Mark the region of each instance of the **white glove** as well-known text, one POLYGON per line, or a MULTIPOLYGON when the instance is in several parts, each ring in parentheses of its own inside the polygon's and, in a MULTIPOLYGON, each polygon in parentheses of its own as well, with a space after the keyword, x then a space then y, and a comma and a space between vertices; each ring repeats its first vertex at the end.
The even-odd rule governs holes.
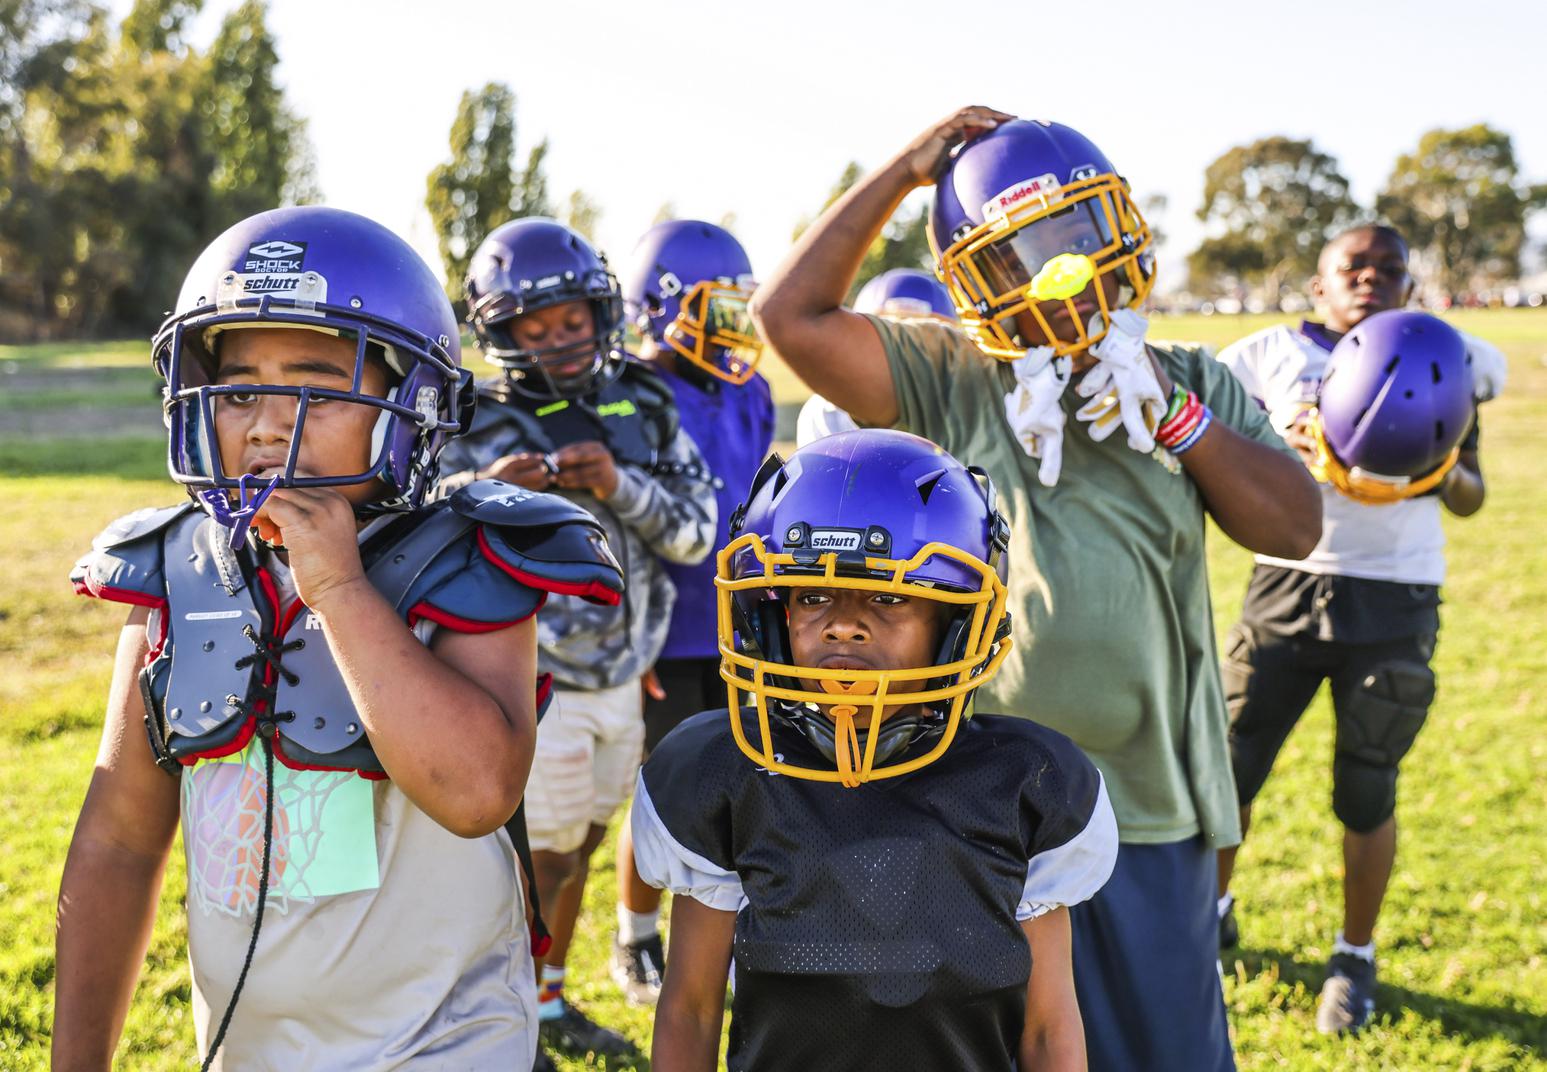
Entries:
POLYGON ((1106 335, 1090 352, 1099 360, 1086 374, 1077 388, 1079 395, 1093 399, 1077 412, 1076 418, 1090 423, 1089 433, 1097 441, 1102 441, 1110 435, 1120 421, 1127 431, 1127 442, 1131 449, 1148 455, 1155 448, 1154 431, 1165 412, 1167 404, 1144 346, 1148 319, 1131 309, 1121 309, 1111 315, 1111 325, 1106 335))
POLYGON ((1461 333, 1469 356, 1473 380, 1473 398, 1479 403, 1490 401, 1502 392, 1508 377, 1508 363, 1501 350, 1489 343, 1468 334, 1461 333))
POLYGON ((1028 456, 1040 458, 1038 478, 1045 487, 1056 485, 1061 467, 1063 431, 1066 419, 1060 400, 1069 382, 1072 363, 1068 357, 1055 357, 1050 346, 1030 350, 1011 364, 1016 378, 1016 388, 1005 396, 1006 416, 1019 444, 1028 456))

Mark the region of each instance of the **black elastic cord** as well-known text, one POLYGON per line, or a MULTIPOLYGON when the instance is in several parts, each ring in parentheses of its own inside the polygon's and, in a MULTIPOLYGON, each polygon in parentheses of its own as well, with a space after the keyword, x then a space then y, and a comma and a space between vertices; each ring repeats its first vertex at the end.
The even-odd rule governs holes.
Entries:
POLYGON ((268 736, 260 736, 265 759, 265 795, 264 844, 254 925, 242 968, 232 994, 207 1055, 201 1067, 201 1072, 208 1072, 224 1039, 253 960, 263 917, 269 878, 272 838, 273 808, 273 751, 268 736))

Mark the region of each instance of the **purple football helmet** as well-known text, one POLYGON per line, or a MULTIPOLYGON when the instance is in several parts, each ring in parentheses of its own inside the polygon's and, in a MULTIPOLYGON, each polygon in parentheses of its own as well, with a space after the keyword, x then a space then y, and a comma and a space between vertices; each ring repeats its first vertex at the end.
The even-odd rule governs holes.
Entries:
POLYGON ((1051 345, 1059 355, 1083 352, 1103 337, 1117 308, 1140 308, 1153 286, 1154 266, 1150 231, 1132 200, 1127 184, 1101 150, 1076 130, 1053 122, 1014 120, 959 146, 937 182, 928 233, 939 271, 967 333, 984 353, 1006 360, 1019 359, 1031 346, 1051 345), (1044 338, 1024 338, 1022 324, 1033 323, 1044 338))
POLYGON ((1010 646, 1004 582, 1009 532, 986 473, 968 468, 926 439, 892 430, 859 430, 825 437, 796 451, 786 462, 772 455, 754 481, 749 500, 730 520, 730 542, 718 557, 720 652, 732 713, 747 703, 756 708, 764 739, 754 747, 733 715, 733 730, 744 753, 771 771, 849 785, 908 772, 936 759, 950 743, 971 693, 994 674, 1010 646), (813 667, 795 663, 787 627, 790 600, 812 588, 883 593, 945 605, 936 658, 928 666, 880 669, 813 667), (770 713, 799 729, 834 766, 805 767, 776 755, 767 727, 770 713), (866 707, 881 730, 874 734, 856 732, 851 717, 866 707), (928 750, 908 748, 928 739, 937 742, 928 750))
POLYGON ((899 268, 886 271, 870 279, 856 296, 853 305, 854 312, 881 315, 899 319, 934 318, 952 324, 957 324, 956 309, 947 290, 929 273, 916 269, 899 268))
POLYGON ((1365 318, 1336 343, 1321 381, 1312 429, 1319 446, 1321 475, 1350 496, 1368 502, 1388 502, 1422 493, 1437 484, 1455 463, 1474 416, 1472 375, 1465 341, 1457 331, 1439 319, 1420 311, 1386 310, 1365 318))
POLYGON ((625 365, 623 308, 618 284, 604 257, 579 234, 552 219, 529 216, 503 224, 486 237, 471 258, 466 286, 469 318, 485 358, 503 368, 512 387, 528 396, 549 399, 584 397, 616 379, 625 365), (573 301, 588 301, 594 320, 594 334, 582 343, 542 348, 523 348, 511 335, 512 320, 527 313, 573 301), (582 352, 591 359, 575 372, 561 373, 557 368, 582 352))
POLYGON ((623 295, 627 311, 640 333, 687 360, 696 370, 734 385, 749 381, 763 349, 746 307, 755 286, 750 261, 740 242, 723 227, 697 220, 672 220, 655 225, 638 241, 623 279, 623 295))
POLYGON ((433 479, 435 458, 447 438, 467 426, 473 399, 470 373, 460 367, 460 336, 452 308, 434 274, 404 241, 367 217, 323 206, 300 206, 261 212, 231 227, 206 248, 189 271, 174 309, 153 338, 153 360, 164 381, 164 414, 169 433, 169 471, 210 514, 233 529, 232 542, 239 542, 253 513, 274 487, 335 487, 381 480, 387 487, 382 497, 356 510, 363 515, 414 508, 433 479), (353 379, 347 391, 319 387, 217 382, 219 334, 242 327, 308 329, 356 342, 353 379), (225 406, 250 404, 256 395, 296 398, 295 422, 283 471, 269 478, 224 471, 216 433, 218 415, 225 406), (375 413, 369 465, 359 473, 322 477, 295 474, 309 410, 325 404, 331 414, 352 406, 368 407, 375 413), (371 359, 384 360, 390 385, 385 398, 362 391, 362 378, 371 359))

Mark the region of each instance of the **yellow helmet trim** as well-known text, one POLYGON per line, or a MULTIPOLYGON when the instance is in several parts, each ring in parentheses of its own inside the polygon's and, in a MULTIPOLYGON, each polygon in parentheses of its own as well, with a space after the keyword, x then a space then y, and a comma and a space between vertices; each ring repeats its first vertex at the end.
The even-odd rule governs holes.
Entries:
POLYGON ((762 355, 764 344, 755 331, 746 307, 753 290, 750 286, 707 280, 695 284, 683 295, 679 314, 663 333, 665 341, 672 351, 709 374, 734 385, 742 385, 750 380, 762 355), (711 359, 711 351, 717 348, 729 351, 730 369, 725 368, 711 359), (730 324, 714 317, 712 312, 730 310, 730 324))
POLYGON ((1107 173, 1058 187, 1055 196, 1032 196, 978 225, 943 250, 936 247, 932 230, 929 237, 936 259, 936 273, 956 304, 963 329, 983 353, 1008 362, 1024 357, 1027 346, 1017 344, 1015 318, 1025 311, 1032 315, 1057 356, 1079 354, 1099 342, 1109 330, 1113 311, 1101 286, 1093 288, 1101 326, 1095 330, 1078 316, 1073 300, 1085 287, 1066 292, 1083 268, 1078 259, 1088 260, 1092 278, 1119 272, 1134 294, 1122 307, 1140 309, 1153 289, 1154 273, 1145 276, 1139 260, 1152 246, 1152 233, 1120 176, 1107 173), (1064 253, 1033 269, 1033 279, 1002 292, 994 287, 978 262, 978 255, 1016 232, 1085 201, 1097 201, 1112 241, 1089 256, 1064 253), (1064 300, 1074 335, 1068 339, 1055 332, 1039 306, 1039 301, 1064 300))
POLYGON ((1310 466, 1311 473, 1319 482, 1329 484, 1346 497, 1366 505, 1382 505, 1398 502, 1424 494, 1439 484, 1459 460, 1460 446, 1454 448, 1436 468, 1418 477, 1387 477, 1358 468, 1345 466, 1328 445, 1318 410, 1314 406, 1308 410, 1310 431, 1315 444, 1316 461, 1310 466))
POLYGON ((937 760, 951 744, 962 718, 967 695, 993 677, 1012 646, 1009 637, 994 641, 1005 616, 1007 592, 993 568, 968 552, 939 542, 927 544, 909 559, 866 558, 864 567, 872 576, 839 573, 836 551, 798 562, 793 555, 770 552, 759 534, 747 532, 717 554, 717 610, 722 679, 726 682, 733 737, 743 754, 768 771, 797 778, 840 783, 848 787, 908 773, 937 760), (946 664, 876 670, 807 667, 771 662, 738 652, 734 640, 733 598, 747 590, 821 588, 887 593, 971 608, 962 657, 946 664), (819 706, 835 720, 838 759, 833 768, 813 768, 785 762, 774 750, 768 702, 772 699, 819 706), (889 709, 941 701, 950 700, 944 732, 928 752, 899 762, 876 765, 877 732, 867 732, 862 754, 854 717, 868 709, 868 727, 878 727, 889 709), (908 579, 910 574, 939 557, 952 559, 981 576, 982 584, 978 591, 959 592, 908 579), (742 552, 751 552, 762 571, 739 579, 732 576, 732 563, 742 552), (745 705, 755 707, 760 743, 749 741, 739 714, 745 705), (799 687, 801 679, 817 682, 820 692, 799 687), (931 688, 919 686, 942 678, 947 683, 931 688), (780 685, 774 679, 794 679, 780 685))

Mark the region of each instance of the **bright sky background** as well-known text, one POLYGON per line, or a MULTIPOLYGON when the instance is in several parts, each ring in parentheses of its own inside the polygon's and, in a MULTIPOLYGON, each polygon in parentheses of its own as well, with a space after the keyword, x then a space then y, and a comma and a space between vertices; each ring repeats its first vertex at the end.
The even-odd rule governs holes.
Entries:
MULTIPOLYGON (((423 200, 427 171, 448 155, 448 134, 461 92, 493 80, 515 89, 520 152, 549 137, 548 175, 557 202, 578 186, 604 207, 597 238, 617 266, 667 200, 683 215, 716 220, 731 211, 758 273, 766 276, 785 252, 796 220, 817 208, 849 159, 877 166, 931 121, 968 102, 1068 123, 1090 136, 1128 177, 1137 195, 1164 193, 1171 205, 1159 222, 1171 237, 1161 259, 1162 281, 1200 235, 1196 212, 1206 164, 1231 145, 1273 133, 1308 137, 1339 159, 1359 201, 1369 203, 1399 153, 1411 150, 1426 129, 1486 121, 1511 133, 1526 178, 1547 181, 1547 93, 1540 76, 1547 6, 1538 0, 1255 3, 1008 3, 778 0, 772 3, 580 2, 269 0, 289 100, 309 122, 325 201, 369 215, 408 237, 440 269, 423 200)), ((209 0, 195 40, 204 45, 234 0, 209 0)))

